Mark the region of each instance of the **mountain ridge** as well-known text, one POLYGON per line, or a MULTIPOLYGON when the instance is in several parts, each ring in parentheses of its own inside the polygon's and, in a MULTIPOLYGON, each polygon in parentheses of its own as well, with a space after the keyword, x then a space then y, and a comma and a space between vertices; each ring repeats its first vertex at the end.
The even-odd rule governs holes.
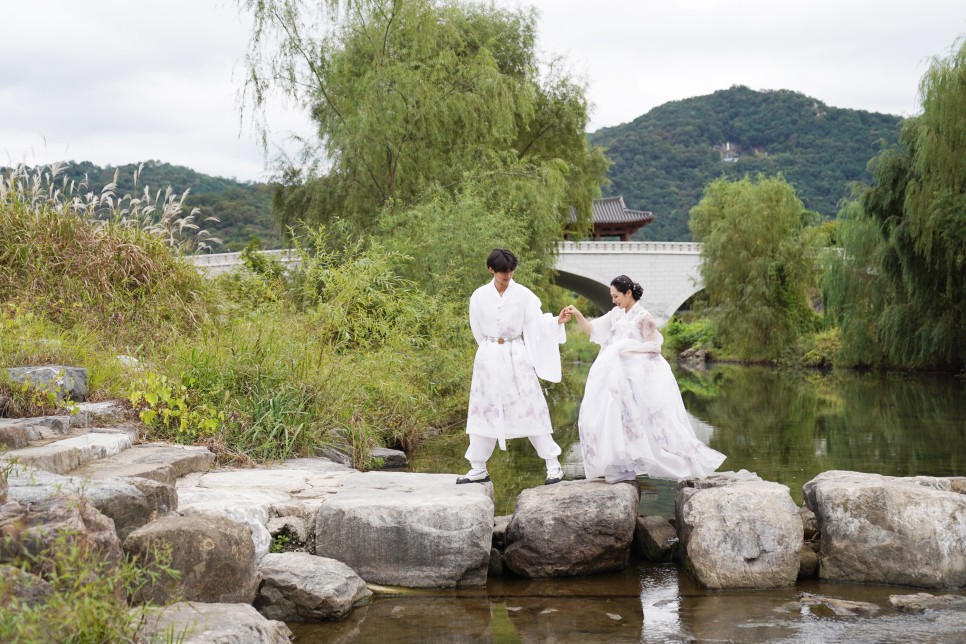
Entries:
POLYGON ((748 174, 782 175, 793 185, 807 208, 833 219, 842 200, 850 195, 850 183, 871 181, 868 163, 882 148, 896 145, 903 117, 831 106, 793 90, 755 91, 742 85, 701 96, 665 103, 625 124, 603 128, 587 135, 592 144, 603 147, 613 163, 607 175, 612 184, 603 188, 604 196, 623 195, 629 208, 655 212, 655 222, 634 234, 637 239, 689 241, 688 212, 700 199, 705 185, 723 176, 734 180, 748 174))
MULTIPOLYGON (((903 117, 831 106, 793 90, 756 91, 740 85, 712 93, 662 104, 624 124, 601 128, 587 135, 592 145, 602 146, 613 163, 607 175, 612 184, 603 188, 603 196, 623 196, 628 209, 653 211, 656 221, 634 233, 635 240, 690 241, 688 226, 689 211, 699 201, 706 184, 723 176, 735 180, 747 174, 783 175, 809 209, 833 219, 841 201, 849 196, 853 182, 871 182, 870 161, 883 147, 896 146, 903 117)), ((201 173, 187 167, 151 160, 101 168, 89 162, 65 162, 64 175, 77 182, 86 179, 89 188, 98 191, 113 180, 117 170, 119 195, 134 191, 134 174, 140 165, 139 191, 146 185, 154 191, 170 186, 179 193, 190 188, 186 208, 201 208, 201 220, 213 216, 220 221, 195 222, 226 242, 214 252, 240 250, 251 238, 258 238, 263 248, 282 248, 281 228, 271 215, 272 184, 240 181, 201 173)))

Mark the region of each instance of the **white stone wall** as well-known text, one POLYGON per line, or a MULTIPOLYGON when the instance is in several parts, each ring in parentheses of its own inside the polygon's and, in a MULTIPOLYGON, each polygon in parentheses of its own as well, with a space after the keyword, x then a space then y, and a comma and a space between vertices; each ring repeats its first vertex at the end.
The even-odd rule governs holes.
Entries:
MULTIPOLYGON (((230 272, 242 266, 243 262, 240 252, 202 255, 195 255, 188 258, 206 277, 213 277, 230 272)), ((259 252, 277 259, 285 265, 295 264, 299 262, 296 252, 292 250, 268 250, 259 252)))
POLYGON ((644 290, 642 302, 662 326, 688 298, 703 288, 700 275, 700 244, 685 242, 563 242, 558 249, 559 253, 556 267, 559 273, 558 283, 565 287, 572 288, 606 310, 610 309, 609 284, 614 277, 623 274, 640 283, 644 290))

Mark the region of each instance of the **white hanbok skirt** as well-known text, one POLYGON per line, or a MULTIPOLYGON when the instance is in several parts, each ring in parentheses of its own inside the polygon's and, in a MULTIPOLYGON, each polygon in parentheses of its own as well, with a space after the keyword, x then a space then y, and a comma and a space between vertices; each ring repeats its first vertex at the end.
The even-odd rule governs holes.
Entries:
POLYGON ((658 353, 633 352, 642 343, 623 339, 604 348, 590 370, 578 422, 585 473, 588 479, 604 476, 614 476, 630 471, 656 478, 677 480, 704 477, 717 469, 727 457, 702 443, 696 436, 688 418, 679 389, 668 362, 658 353))

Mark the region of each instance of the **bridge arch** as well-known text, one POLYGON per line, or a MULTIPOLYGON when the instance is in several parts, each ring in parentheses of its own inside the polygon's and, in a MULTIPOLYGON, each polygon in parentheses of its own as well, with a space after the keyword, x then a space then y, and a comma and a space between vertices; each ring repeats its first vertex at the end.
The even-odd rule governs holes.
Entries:
POLYGON ((557 284, 586 297, 604 311, 612 307, 609 295, 609 282, 618 275, 625 274, 642 284, 644 291, 642 302, 655 318, 659 325, 664 325, 677 310, 693 295, 703 289, 700 273, 700 244, 687 242, 565 242, 558 245, 556 268, 558 273, 557 284))

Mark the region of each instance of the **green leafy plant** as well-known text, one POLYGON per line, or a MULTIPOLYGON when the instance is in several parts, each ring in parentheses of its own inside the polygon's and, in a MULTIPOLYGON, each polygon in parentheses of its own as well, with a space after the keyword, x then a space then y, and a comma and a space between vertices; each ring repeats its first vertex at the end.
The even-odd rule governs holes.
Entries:
POLYGON ((285 552, 287 547, 290 542, 290 538, 285 532, 281 532, 273 538, 270 548, 270 552, 277 553, 285 552))
POLYGON ((15 588, 6 586, 11 576, 0 577, 0 597, 3 601, 0 611, 0 642, 135 642, 149 606, 130 607, 128 601, 144 586, 156 582, 163 574, 177 579, 180 573, 170 567, 170 552, 156 552, 157 563, 149 571, 127 557, 115 562, 94 548, 87 546, 70 530, 60 530, 48 547, 37 553, 24 555, 9 563, 23 570, 41 570, 42 579, 49 585, 49 592, 33 603, 29 603, 16 596, 15 588))
POLYGON ((714 344, 714 328, 710 319, 702 318, 687 322, 674 315, 662 331, 664 338, 664 351, 672 355, 676 355, 689 348, 710 349, 714 344))
POLYGON ((140 409, 139 416, 142 422, 170 438, 183 442, 190 442, 213 435, 225 419, 225 414, 204 403, 193 400, 190 391, 184 384, 171 382, 167 376, 151 372, 142 375, 128 395, 128 399, 134 408, 140 409))

